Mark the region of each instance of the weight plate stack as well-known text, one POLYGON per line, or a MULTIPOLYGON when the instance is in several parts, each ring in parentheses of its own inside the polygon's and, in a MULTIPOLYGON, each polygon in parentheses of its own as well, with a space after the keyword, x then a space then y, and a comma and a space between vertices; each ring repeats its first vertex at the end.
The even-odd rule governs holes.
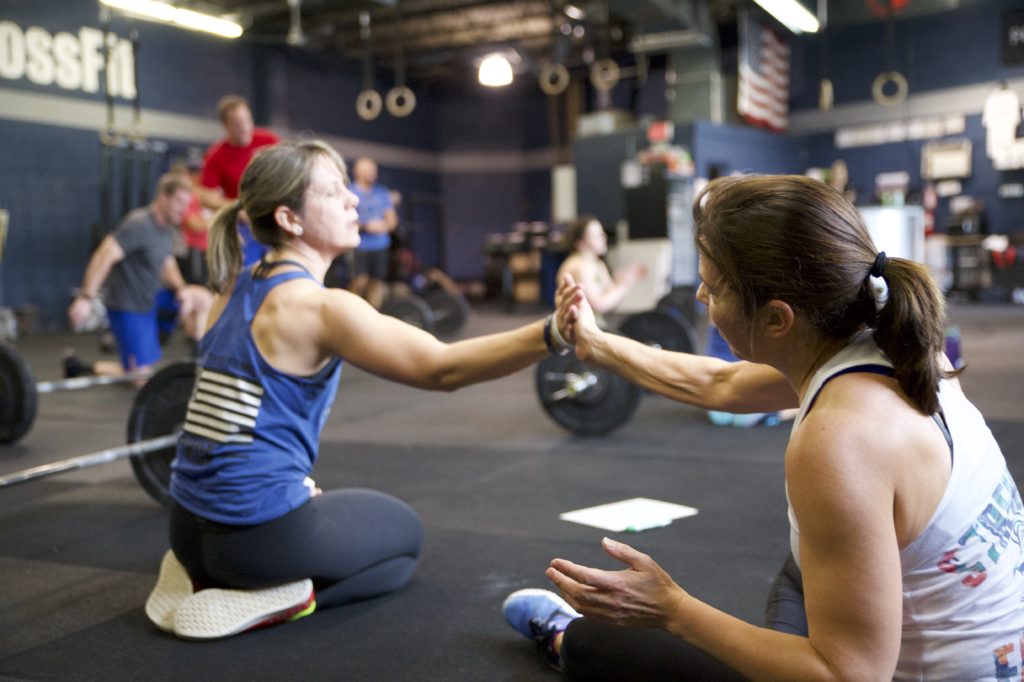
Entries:
POLYGON ((440 287, 431 287, 423 292, 422 297, 432 311, 434 322, 434 330, 437 335, 443 337, 451 337, 461 331, 466 322, 469 312, 469 305, 464 296, 450 292, 440 287))
POLYGON ((389 299, 381 309, 381 313, 396 318, 430 333, 434 332, 435 321, 433 313, 429 305, 421 298, 415 294, 389 299))
POLYGON ((623 323, 618 331, 623 335, 648 345, 653 345, 665 350, 677 352, 694 353, 697 346, 696 335, 692 326, 682 314, 668 309, 657 309, 631 315, 623 323))

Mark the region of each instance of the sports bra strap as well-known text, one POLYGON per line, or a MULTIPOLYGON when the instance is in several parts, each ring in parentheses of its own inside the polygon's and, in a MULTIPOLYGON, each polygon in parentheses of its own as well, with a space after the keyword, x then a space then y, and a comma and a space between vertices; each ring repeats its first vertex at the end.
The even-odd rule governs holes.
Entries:
POLYGON ((286 260, 266 261, 262 257, 253 272, 254 279, 265 279, 273 269, 283 266, 294 266, 300 268, 308 275, 312 276, 307 267, 301 263, 293 260, 286 260))

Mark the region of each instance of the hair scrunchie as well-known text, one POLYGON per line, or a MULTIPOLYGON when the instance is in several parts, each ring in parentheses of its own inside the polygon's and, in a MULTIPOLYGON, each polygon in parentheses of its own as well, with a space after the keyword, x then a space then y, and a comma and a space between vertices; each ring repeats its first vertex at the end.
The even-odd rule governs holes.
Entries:
POLYGON ((889 291, 887 283, 884 277, 884 273, 888 262, 888 258, 883 250, 877 254, 874 262, 869 272, 868 278, 874 299, 876 312, 882 309, 888 301, 889 291))

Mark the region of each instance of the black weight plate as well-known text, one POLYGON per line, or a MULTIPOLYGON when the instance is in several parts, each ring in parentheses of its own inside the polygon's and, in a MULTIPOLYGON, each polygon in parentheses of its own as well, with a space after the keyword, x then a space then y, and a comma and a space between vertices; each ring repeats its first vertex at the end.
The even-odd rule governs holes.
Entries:
POLYGON ((536 389, 543 409, 556 423, 579 435, 600 435, 608 433, 623 425, 631 419, 639 404, 643 390, 616 374, 582 362, 573 355, 563 356, 550 356, 538 363, 535 376, 536 389), (571 397, 559 398, 559 391, 565 388, 567 374, 582 374, 587 372, 592 373, 597 382, 571 397))
POLYGON ((381 309, 381 313, 391 316, 431 333, 434 331, 434 320, 432 311, 425 301, 418 296, 410 295, 389 299, 381 309))
POLYGON ((5 343, 0 343, 0 443, 13 443, 19 440, 30 430, 35 418, 37 409, 37 395, 35 382, 28 366, 15 348, 5 343))
POLYGON ((422 297, 432 311, 434 320, 434 330, 440 336, 452 336, 458 333, 466 323, 469 311, 468 301, 460 294, 449 292, 441 287, 429 288, 422 293, 422 297))
POLYGON ((698 313, 698 304, 696 300, 696 288, 689 286, 679 286, 672 289, 657 302, 655 309, 678 313, 683 316, 692 326, 696 325, 698 313))
POLYGON ((655 345, 662 349, 677 352, 694 353, 697 346, 695 333, 692 326, 681 314, 664 310, 655 309, 629 316, 621 325, 619 332, 625 336, 649 345, 655 345))
MULTIPOLYGON (((135 442, 170 434, 180 429, 185 421, 189 400, 192 394, 197 370, 196 364, 191 361, 183 361, 165 367, 150 378, 136 396, 129 418, 127 433, 128 442, 135 442)), ((149 495, 162 505, 168 506, 170 502, 171 463, 175 455, 175 448, 169 447, 131 458, 131 464, 136 478, 149 495)))

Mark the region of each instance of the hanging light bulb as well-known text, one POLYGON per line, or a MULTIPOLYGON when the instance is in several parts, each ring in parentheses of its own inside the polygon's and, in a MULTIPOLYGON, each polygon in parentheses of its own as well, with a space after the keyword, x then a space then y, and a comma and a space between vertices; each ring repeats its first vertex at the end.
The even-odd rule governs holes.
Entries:
POLYGON ((503 55, 499 53, 493 53, 488 55, 481 61, 478 72, 478 80, 482 85, 490 87, 502 87, 511 84, 513 80, 513 74, 512 67, 508 59, 503 55))

